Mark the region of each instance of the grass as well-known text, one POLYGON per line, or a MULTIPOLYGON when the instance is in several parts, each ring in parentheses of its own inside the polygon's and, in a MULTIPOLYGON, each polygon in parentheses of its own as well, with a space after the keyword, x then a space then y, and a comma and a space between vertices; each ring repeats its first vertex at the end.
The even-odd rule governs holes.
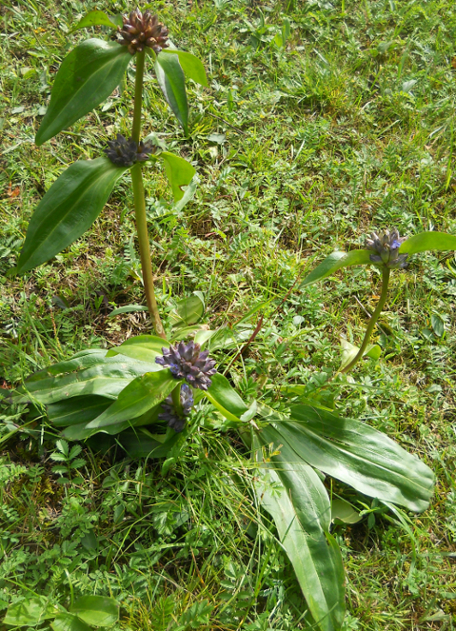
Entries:
MULTIPOLYGON (((297 277, 332 250, 359 246, 370 229, 395 226, 405 235, 432 228, 456 232, 453 123, 456 57, 456 9, 448 0, 377 2, 266 2, 178 0, 161 2, 159 11, 176 44, 204 59, 211 88, 190 87, 191 135, 185 138, 160 95, 152 74, 148 76, 144 128, 194 164, 201 179, 194 198, 179 213, 173 213, 163 173, 152 169, 147 179, 148 215, 160 307, 168 315, 179 298, 199 289, 205 294, 209 324, 234 323, 254 305, 274 298, 262 329, 246 358, 236 364, 233 375, 249 399, 266 382, 278 387, 304 382, 308 392, 317 392, 325 374, 334 372, 340 362, 340 337, 357 344, 378 297, 379 277, 375 270, 354 269, 302 293, 290 290, 297 277)), ((222 439, 214 425, 194 434, 178 463, 165 479, 157 462, 128 462, 83 449, 83 463, 71 472, 71 484, 62 483, 52 470, 56 436, 41 433, 39 424, 4 442, 0 468, 0 538, 1 542, 0 607, 32 592, 66 605, 73 593, 113 594, 121 605, 121 629, 199 628, 256 630, 309 628, 300 591, 266 516, 258 523, 250 495, 251 475, 234 444, 222 439)), ((143 312, 109 316, 113 307, 145 302, 138 277, 139 259, 134 239, 131 191, 121 183, 92 229, 54 260, 20 278, 11 275, 33 208, 57 176, 75 159, 98 157, 107 139, 119 131, 128 134, 132 79, 102 107, 42 147, 32 145, 56 70, 64 56, 86 33, 67 34, 76 20, 91 7, 117 13, 131 7, 122 2, 4 0, 1 8, 0 123, 0 381, 6 389, 39 368, 88 346, 110 347, 129 336, 151 331, 143 312)), ((383 356, 334 381, 334 401, 339 412, 366 420, 427 461, 439 480, 431 508, 420 516, 388 511, 334 482, 331 490, 366 512, 360 524, 334 527, 347 567, 347 630, 453 629, 456 625, 456 515, 454 410, 456 261, 450 254, 414 256, 407 271, 394 273, 390 295, 376 335, 383 356)), ((0 434, 6 439, 19 419, 4 405, 0 434)), ((221 354, 218 360, 227 367, 231 358, 221 354)))

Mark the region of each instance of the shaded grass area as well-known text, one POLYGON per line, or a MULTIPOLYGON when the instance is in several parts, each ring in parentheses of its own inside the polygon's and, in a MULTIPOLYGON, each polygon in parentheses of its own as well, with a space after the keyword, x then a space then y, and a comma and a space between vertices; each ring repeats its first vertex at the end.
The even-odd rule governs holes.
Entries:
MULTIPOLYGON (((380 278, 375 270, 353 270, 303 292, 290 291, 297 277, 332 250, 359 246, 370 229, 395 226, 404 234, 433 229, 455 232, 454 121, 456 11, 452 2, 257 2, 251 1, 162 2, 159 12, 177 46, 201 56, 208 71, 209 90, 190 85, 191 135, 186 139, 162 99, 153 75, 148 75, 144 130, 193 163, 201 178, 194 199, 178 213, 173 209, 163 173, 151 166, 147 177, 148 217, 161 311, 169 315, 177 299, 199 289, 205 294, 210 326, 236 322, 255 304, 273 301, 262 309, 266 321, 248 355, 231 369, 247 400, 260 392, 274 403, 282 386, 305 382, 308 394, 320 394, 321 383, 340 365, 340 336, 356 344, 376 303, 380 278)), ((222 440, 213 425, 195 433, 175 470, 163 480, 158 463, 131 463, 85 451, 85 464, 72 471, 72 485, 60 484, 48 456, 54 445, 36 429, 7 444, 2 456, 2 555, 0 607, 29 590, 63 603, 74 593, 114 594, 122 605, 122 628, 147 628, 296 629, 309 627, 299 589, 267 519, 257 524, 250 487, 253 473, 237 455, 239 446, 222 440)), ((0 8, 1 29, 0 174, 0 375, 7 389, 35 370, 88 346, 110 346, 151 328, 142 312, 109 317, 112 308, 144 301, 133 227, 132 197, 127 181, 119 185, 93 228, 56 259, 19 279, 11 275, 33 208, 58 175, 75 159, 95 158, 117 131, 128 135, 134 66, 126 82, 102 107, 42 147, 32 145, 56 71, 66 53, 88 34, 68 32, 83 12, 95 7, 113 13, 132 8, 121 2, 6 2, 0 8)), ((332 398, 339 412, 365 419, 422 457, 436 473, 438 482, 433 505, 420 517, 389 511, 337 485, 331 490, 367 512, 359 525, 335 528, 347 568, 348 629, 452 629, 456 620, 454 376, 456 261, 449 255, 414 257, 406 271, 396 273, 377 337, 383 355, 377 363, 369 360, 351 376, 335 380, 332 398)), ((5 406, 2 432, 5 437, 17 420, 5 406)), ((233 356, 217 357, 227 367, 233 356)))

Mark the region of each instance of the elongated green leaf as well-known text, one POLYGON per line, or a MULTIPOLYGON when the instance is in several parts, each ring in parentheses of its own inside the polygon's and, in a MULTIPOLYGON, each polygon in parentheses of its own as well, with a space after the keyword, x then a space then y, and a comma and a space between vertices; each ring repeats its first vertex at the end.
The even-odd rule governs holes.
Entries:
POLYGON ((239 423, 241 423, 240 418, 249 409, 228 381, 223 375, 217 373, 211 378, 212 382, 210 387, 204 394, 226 419, 239 423))
POLYGON ((87 395, 89 396, 74 397, 57 402, 48 406, 47 411, 48 417, 52 424, 57 427, 64 427, 81 424, 85 424, 91 421, 104 412, 112 403, 112 399, 96 395, 87 395))
POLYGON ((426 251, 439 251, 456 250, 456 236, 446 233, 427 231, 411 237, 401 244, 399 251, 401 253, 413 254, 426 251))
POLYGON ((83 369, 103 362, 105 357, 106 357, 107 351, 103 349, 86 349, 76 354, 69 359, 49 366, 33 374, 25 380, 27 385, 37 381, 40 381, 49 377, 55 376, 83 369))
POLYGON ((72 32, 84 28, 95 26, 107 26, 110 28, 115 29, 119 26, 123 25, 122 16, 110 16, 102 11, 98 10, 93 10, 86 14, 77 24, 71 31, 72 32))
POLYGON ((203 86, 208 86, 206 74, 204 66, 200 60, 194 55, 188 52, 170 49, 164 49, 161 54, 174 54, 178 56, 180 64, 186 79, 190 79, 203 86))
POLYGON ((56 181, 45 195, 35 211, 29 224, 25 242, 18 262, 17 271, 21 273, 29 270, 49 260, 81 236, 93 223, 105 205, 117 180, 122 176, 126 169, 114 165, 106 158, 99 158, 92 161, 79 161, 71 165, 56 181))
POLYGON ((185 85, 185 77, 177 55, 165 55, 159 54, 155 63, 155 70, 158 83, 170 107, 182 126, 186 135, 188 135, 188 106, 185 85))
POLYGON ((326 278, 341 268, 350 266, 371 264, 369 250, 354 250, 348 253, 340 252, 335 252, 331 254, 307 276, 300 285, 300 289, 304 288, 304 287, 326 278))
POLYGON ((431 470, 420 460, 403 449, 386 435, 359 421, 343 418, 322 408, 317 408, 305 405, 296 405, 291 408, 291 421, 280 421, 273 423, 282 441, 286 441, 303 460, 312 466, 350 485, 360 492, 372 497, 402 505, 415 512, 420 512, 426 509, 433 492, 434 476, 431 470))
MULTIPOLYGON (((102 433, 112 435, 118 435, 132 428, 137 428, 146 425, 151 425, 157 423, 159 414, 161 411, 161 405, 157 405, 149 410, 145 413, 133 419, 111 425, 107 425, 100 428, 88 428, 89 421, 69 426, 64 429, 62 433, 63 437, 69 440, 84 440, 96 434, 102 433)), ((105 410, 100 410, 100 413, 105 410)))
POLYGON ((159 157, 164 160, 165 172, 171 186, 175 202, 179 200, 184 196, 183 186, 188 186, 196 172, 194 168, 190 163, 176 155, 166 151, 162 151, 159 157))
POLYGON ((51 624, 53 631, 92 631, 90 627, 76 616, 68 613, 62 613, 57 616, 51 624))
MULTIPOLYGON (((161 337, 150 335, 141 335, 130 338, 117 347, 112 349, 108 352, 107 356, 114 356, 120 354, 138 360, 145 361, 151 363, 155 362, 155 358, 163 355, 162 349, 165 347, 169 347, 169 343, 161 337)), ((158 364, 157 369, 161 368, 158 364)))
POLYGON ((76 600, 70 609, 71 613, 73 613, 86 623, 98 627, 103 626, 109 626, 117 622, 119 615, 119 609, 116 601, 112 598, 97 596, 85 596, 76 600))
POLYGON ((115 42, 108 42, 94 38, 84 41, 68 54, 62 63, 55 79, 52 89, 50 102, 35 139, 35 143, 39 146, 76 121, 89 112, 107 98, 119 84, 132 57, 127 48, 115 42))
POLYGON ((108 358, 102 357, 96 364, 68 374, 64 374, 35 381, 28 382, 20 388, 14 399, 16 403, 35 401, 46 405, 78 396, 87 395, 98 395, 114 399, 133 379, 146 373, 161 370, 161 366, 154 363, 150 363, 134 360, 124 356, 116 356, 108 358))
POLYGON ((314 620, 321 631, 336 631, 341 629, 344 616, 344 574, 341 554, 336 543, 329 533, 330 517, 330 502, 326 491, 320 479, 313 469, 297 457, 296 453, 285 443, 273 454, 268 453, 268 444, 277 444, 281 437, 272 427, 267 427, 259 433, 253 443, 256 448, 256 458, 260 465, 260 473, 257 494, 262 504, 272 516, 277 527, 281 542, 292 564, 314 620), (263 450, 258 449, 259 443, 260 438, 263 450))
POLYGON ((116 401, 104 412, 94 420, 87 424, 87 429, 98 429, 133 419, 143 414, 164 400, 181 381, 174 378, 169 369, 165 369, 158 372, 147 373, 132 381, 119 395, 116 401))

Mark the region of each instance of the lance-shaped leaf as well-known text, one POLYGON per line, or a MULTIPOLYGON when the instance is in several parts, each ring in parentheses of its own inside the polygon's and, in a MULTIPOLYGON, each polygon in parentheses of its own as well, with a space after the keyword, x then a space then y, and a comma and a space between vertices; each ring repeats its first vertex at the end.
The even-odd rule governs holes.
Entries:
POLYGON ((127 48, 115 42, 107 42, 97 39, 89 39, 77 46, 63 61, 53 84, 50 103, 36 136, 35 143, 39 146, 92 110, 109 96, 119 84, 132 57, 127 48))
POLYGON ((38 205, 29 224, 25 242, 18 262, 17 271, 21 273, 29 270, 52 258, 77 239, 92 225, 107 201, 116 182, 127 169, 113 165, 106 157, 88 161, 78 161, 71 165, 54 183, 38 205))
POLYGON ((90 422, 105 411, 112 403, 112 399, 97 395, 90 395, 86 396, 74 397, 57 402, 48 406, 47 411, 48 417, 52 424, 57 427, 66 427, 90 422))
POLYGON ((146 373, 162 369, 156 364, 139 361, 120 355, 113 357, 98 356, 97 361, 88 366, 69 373, 30 381, 20 388, 13 400, 17 403, 23 403, 31 400, 46 405, 58 402, 73 397, 85 395, 98 395, 114 399, 133 379, 146 373))
POLYGON ((185 77, 177 55, 165 55, 159 54, 155 63, 155 70, 158 83, 170 107, 182 126, 187 136, 188 134, 188 107, 185 84, 185 77))
POLYGON ((190 79, 203 86, 207 87, 208 83, 204 66, 200 60, 194 55, 190 53, 173 49, 164 49, 161 54, 174 54, 178 56, 180 64, 186 79, 190 79))
POLYGON ((410 510, 420 512, 426 509, 433 492, 434 480, 433 472, 417 457, 410 454, 381 432, 360 421, 345 418, 321 408, 317 408, 305 405, 295 405, 290 410, 291 417, 290 421, 279 420, 273 424, 280 436, 281 442, 286 441, 303 460, 312 466, 350 485, 360 492, 372 497, 405 506, 410 510))
POLYGON ((221 413, 225 418, 236 423, 241 423, 240 418, 249 409, 228 381, 223 375, 217 373, 211 377, 211 386, 204 394, 209 400, 221 413))
POLYGON ((403 242, 399 249, 399 253, 406 253, 411 255, 417 253, 427 251, 439 251, 456 250, 456 236, 445 233, 431 231, 427 231, 411 237, 403 242))
POLYGON ((336 542, 329 533, 330 519, 330 502, 326 491, 320 479, 313 469, 301 460, 291 448, 272 427, 266 427, 255 435, 256 459, 260 466, 256 492, 261 503, 274 519, 282 544, 292 564, 311 613, 320 631, 336 631, 341 629, 344 616, 344 574, 341 554, 336 542), (268 444, 281 445, 273 454, 268 453, 268 444), (263 449, 258 448, 261 443, 263 449))
POLYGON ((184 159, 172 153, 164 151, 158 156, 164 160, 165 173, 171 185, 174 199, 177 203, 184 195, 184 191, 182 190, 182 186, 188 186, 196 172, 196 171, 192 165, 184 159))
POLYGON ((348 253, 340 252, 333 252, 309 274, 305 278, 301 284, 300 289, 304 288, 304 287, 326 278, 338 270, 342 268, 350 266, 371 264, 369 250, 354 250, 348 253))
POLYGON ((86 425, 87 429, 99 429, 136 418, 144 414, 149 410, 163 401, 181 381, 174 378, 169 369, 147 373, 134 380, 120 392, 116 401, 104 412, 98 417, 86 425))
POLYGON ((112 29, 117 29, 117 27, 123 25, 123 21, 121 15, 114 16, 110 16, 102 11, 98 10, 93 10, 86 14, 76 25, 71 32, 84 28, 95 26, 106 26, 112 29))
MULTIPOLYGON (((150 362, 154 362, 156 357, 163 355, 162 349, 165 347, 169 347, 169 343, 162 338, 151 335, 141 335, 130 338, 117 347, 109 350, 107 354, 108 357, 120 354, 142 361, 150 362)), ((161 365, 157 367, 161 369, 161 365)))

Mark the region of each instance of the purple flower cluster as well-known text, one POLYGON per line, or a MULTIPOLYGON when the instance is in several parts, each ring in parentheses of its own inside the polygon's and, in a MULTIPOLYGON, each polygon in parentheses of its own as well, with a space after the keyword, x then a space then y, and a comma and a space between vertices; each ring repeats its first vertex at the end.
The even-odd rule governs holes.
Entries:
POLYGON ((207 390, 211 384, 211 376, 217 372, 215 368, 215 360, 208 357, 208 351, 201 352, 200 345, 191 340, 188 344, 181 342, 176 346, 172 346, 169 348, 162 348, 163 356, 155 358, 156 363, 169 368, 174 377, 178 379, 185 379, 190 386, 198 389, 207 390))
POLYGON ((191 388, 186 384, 182 384, 180 391, 180 400, 182 408, 181 415, 175 408, 170 394, 161 405, 162 411, 157 417, 161 420, 167 421, 168 425, 178 433, 184 429, 186 422, 186 417, 189 415, 194 403, 193 395, 191 388))
POLYGON ((132 54, 143 51, 146 46, 152 48, 157 55, 163 48, 168 47, 168 29, 159 21, 157 16, 152 14, 150 10, 147 10, 143 13, 137 8, 128 15, 122 15, 123 25, 117 29, 121 37, 120 44, 128 46, 128 50, 132 54))
POLYGON ((117 134, 116 140, 108 141, 108 146, 105 150, 106 155, 111 161, 115 165, 127 167, 133 166, 136 162, 140 162, 148 160, 150 154, 155 152, 156 148, 151 144, 141 142, 137 143, 133 140, 131 138, 127 140, 122 134, 117 134))
POLYGON ((387 230, 379 235, 374 232, 371 235, 370 239, 367 239, 366 244, 367 249, 374 251, 375 253, 370 255, 370 260, 374 263, 382 265, 392 269, 405 268, 407 264, 407 254, 399 254, 399 249, 406 237, 400 237, 397 228, 391 231, 387 230))

